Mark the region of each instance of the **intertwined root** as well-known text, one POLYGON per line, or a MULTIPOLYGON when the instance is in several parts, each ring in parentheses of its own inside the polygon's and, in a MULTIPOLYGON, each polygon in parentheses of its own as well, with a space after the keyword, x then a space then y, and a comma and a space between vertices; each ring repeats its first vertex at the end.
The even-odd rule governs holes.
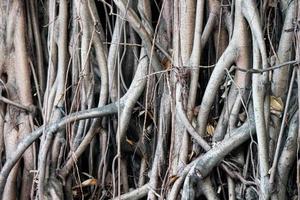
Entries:
POLYGON ((296 198, 300 189, 298 157, 299 122, 298 103, 300 72, 297 67, 299 63, 299 38, 300 4, 296 0, 268 1, 238 0, 136 0, 36 1, 14 1, 0 1, 0 150, 1 154, 0 195, 1 199, 119 199, 199 199, 291 199, 296 198))

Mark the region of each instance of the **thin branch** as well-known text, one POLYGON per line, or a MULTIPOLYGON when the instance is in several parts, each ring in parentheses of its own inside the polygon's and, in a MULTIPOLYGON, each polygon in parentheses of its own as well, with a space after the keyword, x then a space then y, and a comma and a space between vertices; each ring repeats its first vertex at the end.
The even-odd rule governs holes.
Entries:
POLYGON ((279 134, 277 144, 273 162, 270 172, 270 183, 271 187, 274 187, 274 184, 275 174, 277 170, 277 166, 279 158, 279 153, 282 141, 284 131, 287 115, 289 104, 292 92, 293 84, 295 79, 296 73, 296 68, 294 68, 292 73, 292 77, 290 81, 290 85, 289 88, 286 102, 283 116, 279 134))
POLYGON ((33 111, 35 110, 31 108, 20 104, 10 100, 2 96, 0 96, 0 101, 4 103, 8 104, 20 109, 25 111, 29 113, 35 112, 33 111))
MULTIPOLYGON (((0 199, 2 199, 3 192, 6 181, 9 174, 11 170, 29 146, 36 140, 41 136, 44 130, 48 134, 55 134, 60 129, 64 128, 67 124, 75 121, 93 118, 96 118, 117 113, 119 104, 113 103, 108 105, 98 108, 91 109, 73 113, 67 116, 56 122, 54 122, 46 126, 42 126, 33 132, 27 135, 19 143, 16 150, 6 161, 0 173, 0 199)), ((121 98, 120 103, 120 107, 122 108, 124 104, 121 98)))
POLYGON ((294 66, 300 63, 298 62, 300 61, 292 60, 294 61, 290 61, 283 63, 270 67, 262 69, 252 69, 246 70, 235 66, 234 69, 236 69, 243 72, 250 73, 261 73, 274 70, 288 65, 292 65, 294 66))

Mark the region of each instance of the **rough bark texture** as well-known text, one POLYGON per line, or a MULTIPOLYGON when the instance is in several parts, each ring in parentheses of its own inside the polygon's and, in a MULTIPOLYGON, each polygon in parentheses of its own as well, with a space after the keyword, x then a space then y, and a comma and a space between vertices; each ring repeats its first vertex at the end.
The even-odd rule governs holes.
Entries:
POLYGON ((299 130, 300 69, 300 3, 296 0, 266 1, 242 0, 131 0, 38 1, 0 0, 0 199, 38 199, 42 200, 59 199, 181 199, 236 200, 243 199, 282 200, 299 198, 300 187, 299 130))

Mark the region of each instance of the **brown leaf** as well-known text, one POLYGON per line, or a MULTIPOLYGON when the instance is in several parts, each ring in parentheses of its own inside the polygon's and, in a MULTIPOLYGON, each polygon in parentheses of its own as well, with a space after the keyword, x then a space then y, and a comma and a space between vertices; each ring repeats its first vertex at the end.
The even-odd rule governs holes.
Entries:
POLYGON ((130 144, 132 147, 134 145, 134 141, 131 140, 126 137, 126 142, 130 144))
POLYGON ((91 178, 89 179, 88 179, 84 181, 80 184, 73 187, 73 189, 80 188, 81 187, 85 187, 95 185, 97 184, 97 179, 91 178))
POLYGON ((169 177, 169 183, 170 185, 174 183, 179 177, 180 176, 174 175, 173 175, 169 177))
POLYGON ((172 63, 168 58, 164 58, 161 63, 162 63, 163 66, 165 70, 170 69, 172 67, 172 63))
POLYGON ((90 178, 92 179, 88 179, 81 183, 82 187, 94 185, 98 184, 97 183, 97 179, 90 178))
POLYGON ((193 160, 192 159, 196 154, 195 150, 194 152, 193 150, 189 155, 189 161, 193 160))
POLYGON ((283 102, 281 98, 280 97, 270 96, 270 104, 271 110, 273 110, 282 112, 283 110, 283 102))
POLYGON ((210 124, 208 124, 206 128, 207 132, 208 135, 212 136, 214 132, 214 127, 210 124))

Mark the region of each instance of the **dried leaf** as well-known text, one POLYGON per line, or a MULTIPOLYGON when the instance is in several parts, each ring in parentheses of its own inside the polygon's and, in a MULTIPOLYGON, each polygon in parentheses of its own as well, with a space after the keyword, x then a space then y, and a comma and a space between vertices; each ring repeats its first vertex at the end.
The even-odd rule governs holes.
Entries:
POLYGON ((130 140, 131 139, 126 138, 126 142, 133 146, 134 145, 134 141, 130 140))
POLYGON ((165 70, 167 70, 171 68, 172 67, 172 63, 168 58, 164 58, 162 61, 162 64, 165 70))
POLYGON ((145 112, 145 110, 144 110, 140 112, 138 116, 142 116, 145 112))
POLYGON ((208 135, 212 136, 214 132, 214 127, 210 124, 208 124, 206 128, 207 132, 208 135))
POLYGON ((97 184, 97 179, 91 178, 89 179, 88 179, 84 181, 79 185, 74 186, 73 189, 80 188, 81 187, 85 187, 95 185, 97 184))
POLYGON ((283 110, 283 102, 281 98, 280 97, 270 96, 270 104, 271 110, 280 111, 282 112, 283 110))
POLYGON ((246 114, 246 112, 243 112, 239 114, 239 120, 243 122, 245 122, 247 117, 246 114))
POLYGON ((193 160, 192 159, 196 154, 195 150, 194 152, 193 150, 189 155, 189 161, 193 160))
POLYGON ((81 183, 81 186, 84 187, 94 185, 98 184, 97 183, 97 179, 95 179, 91 178, 93 179, 88 179, 81 183))
POLYGON ((169 177, 169 181, 170 179, 169 183, 170 185, 174 183, 179 177, 180 176, 175 175, 173 175, 169 177))

